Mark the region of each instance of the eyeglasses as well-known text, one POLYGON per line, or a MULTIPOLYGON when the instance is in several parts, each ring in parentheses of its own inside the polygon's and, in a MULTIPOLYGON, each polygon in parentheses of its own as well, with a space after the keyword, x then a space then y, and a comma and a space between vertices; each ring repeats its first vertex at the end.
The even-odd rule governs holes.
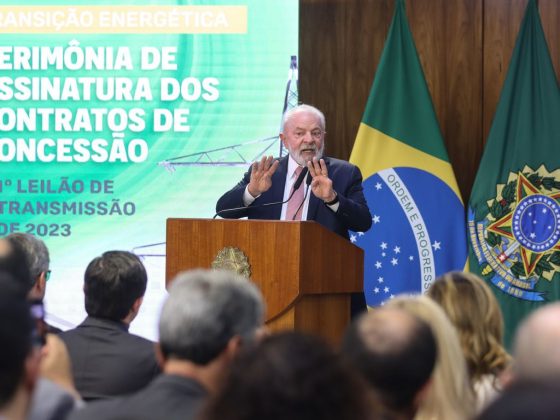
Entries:
POLYGON ((47 270, 45 273, 45 279, 47 282, 50 278, 51 274, 51 270, 47 270))
MULTIPOLYGON (((323 131, 319 129, 315 129, 309 132, 312 138, 316 140, 320 139, 326 132, 323 131)), ((309 131, 301 130, 296 130, 291 134, 298 140, 302 139, 308 132, 309 131)))

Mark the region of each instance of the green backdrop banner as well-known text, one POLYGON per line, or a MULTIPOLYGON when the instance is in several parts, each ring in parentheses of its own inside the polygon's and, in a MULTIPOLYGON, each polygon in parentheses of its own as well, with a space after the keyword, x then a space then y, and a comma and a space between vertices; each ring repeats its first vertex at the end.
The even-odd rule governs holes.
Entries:
MULTIPOLYGON (((149 272, 148 292, 139 318, 131 325, 134 332, 153 338, 159 305, 164 294, 165 220, 170 217, 213 217, 216 199, 239 179, 250 161, 264 153, 279 154, 278 132, 288 89, 297 94, 298 0, 131 1, 59 2, 17 1, 0 6, 0 236, 15 231, 30 232, 42 238, 50 249, 53 273, 47 288, 47 307, 50 322, 65 329, 80 322, 84 316, 82 286, 83 273, 89 261, 108 249, 130 249, 143 257, 149 272)), ((189 238, 195 247, 197 238, 189 238)))

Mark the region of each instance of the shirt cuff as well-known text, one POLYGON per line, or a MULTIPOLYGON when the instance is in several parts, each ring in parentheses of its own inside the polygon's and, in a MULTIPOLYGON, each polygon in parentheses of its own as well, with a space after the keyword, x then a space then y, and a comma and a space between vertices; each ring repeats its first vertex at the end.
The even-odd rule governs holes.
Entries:
POLYGON ((340 203, 338 200, 337 202, 331 205, 327 205, 327 207, 331 209, 332 211, 336 213, 340 205, 340 203))
POLYGON ((248 189, 248 185, 247 185, 244 191, 243 198, 243 204, 247 207, 253 203, 260 195, 260 193, 257 197, 253 197, 249 192, 248 189))

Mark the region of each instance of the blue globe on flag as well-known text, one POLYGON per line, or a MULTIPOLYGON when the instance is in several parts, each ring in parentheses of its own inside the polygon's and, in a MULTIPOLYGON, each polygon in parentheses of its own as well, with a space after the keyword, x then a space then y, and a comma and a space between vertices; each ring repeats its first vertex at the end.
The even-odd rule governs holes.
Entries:
POLYGON ((364 291, 368 306, 377 306, 399 294, 406 293, 425 293, 436 277, 449 271, 465 269, 467 246, 465 235, 466 230, 463 204, 453 190, 442 180, 430 173, 420 169, 408 167, 401 167, 382 170, 363 181, 364 192, 373 220, 372 228, 366 233, 357 232, 351 234, 351 241, 365 250, 364 291))

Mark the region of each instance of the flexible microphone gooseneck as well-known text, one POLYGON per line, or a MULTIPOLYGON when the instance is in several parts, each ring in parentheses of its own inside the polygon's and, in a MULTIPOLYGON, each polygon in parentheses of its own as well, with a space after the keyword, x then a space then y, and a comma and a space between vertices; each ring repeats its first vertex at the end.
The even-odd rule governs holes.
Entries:
MULTIPOLYGON (((213 217, 213 219, 222 214, 230 212, 235 211, 243 210, 251 208, 251 209, 270 206, 275 205, 281 205, 288 202, 292 197, 297 189, 299 189, 305 177, 308 173, 308 168, 305 166, 296 180, 293 185, 292 191, 287 200, 283 201, 274 202, 261 204, 253 206, 245 206, 221 210, 216 213, 213 217)), ((309 185, 310 181, 307 181, 307 185, 309 185)))
POLYGON ((309 191, 309 187, 312 180, 312 177, 308 174, 307 178, 306 179, 306 188, 303 200, 302 201, 299 206, 294 215, 291 220, 295 220, 295 218, 298 213, 304 204, 306 200, 309 191))

